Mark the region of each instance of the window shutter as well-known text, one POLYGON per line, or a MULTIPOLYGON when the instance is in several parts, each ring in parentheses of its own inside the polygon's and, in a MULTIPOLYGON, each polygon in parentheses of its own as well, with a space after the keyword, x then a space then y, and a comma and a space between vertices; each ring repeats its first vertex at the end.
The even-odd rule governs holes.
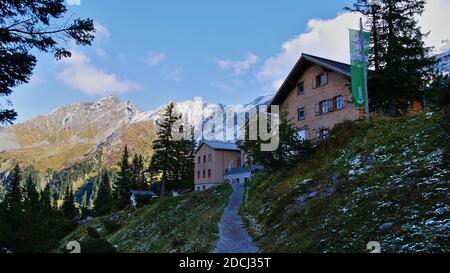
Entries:
POLYGON ((312 81, 312 88, 315 89, 317 88, 317 82, 315 77, 312 81))
POLYGON ((318 104, 315 105, 316 115, 320 115, 320 105, 318 104))
POLYGON ((324 75, 324 85, 327 85, 328 83, 328 72, 325 72, 324 75))

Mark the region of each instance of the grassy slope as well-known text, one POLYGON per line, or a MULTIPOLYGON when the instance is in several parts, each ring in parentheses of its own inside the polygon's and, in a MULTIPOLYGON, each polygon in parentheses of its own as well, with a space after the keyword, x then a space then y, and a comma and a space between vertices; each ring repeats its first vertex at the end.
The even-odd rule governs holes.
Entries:
POLYGON ((261 248, 267 251, 308 252, 363 252, 369 241, 377 241, 381 243, 382 250, 387 252, 450 251, 450 191, 449 154, 450 142, 448 128, 449 116, 442 113, 424 113, 418 116, 389 119, 378 119, 367 124, 360 122, 347 123, 337 126, 333 131, 331 139, 319 147, 312 156, 299 166, 270 174, 262 173, 252 179, 247 188, 245 205, 241 209, 245 221, 261 248))
POLYGON ((199 193, 195 192, 173 198, 168 198, 163 201, 154 203, 134 211, 126 210, 114 215, 102 217, 80 227, 62 241, 61 251, 68 241, 77 240, 82 241, 87 235, 87 227, 91 226, 97 229, 104 239, 117 246, 120 252, 156 253, 177 252, 208 252, 214 247, 218 237, 218 222, 231 192, 231 187, 225 185, 218 188, 199 193), (118 225, 111 230, 111 224, 106 224, 113 218, 118 218, 118 225))

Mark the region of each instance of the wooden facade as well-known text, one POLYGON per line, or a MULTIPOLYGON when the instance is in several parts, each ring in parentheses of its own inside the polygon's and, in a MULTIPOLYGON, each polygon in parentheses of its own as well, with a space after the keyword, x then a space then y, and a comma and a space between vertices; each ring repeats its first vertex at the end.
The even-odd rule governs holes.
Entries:
POLYGON ((279 105, 281 112, 287 113, 287 118, 291 120, 300 129, 299 133, 302 137, 310 140, 327 137, 329 131, 337 124, 349 120, 356 120, 360 118, 360 111, 353 106, 350 84, 350 66, 345 64, 314 56, 303 54, 299 61, 293 69, 284 83, 272 101, 270 105, 279 105))

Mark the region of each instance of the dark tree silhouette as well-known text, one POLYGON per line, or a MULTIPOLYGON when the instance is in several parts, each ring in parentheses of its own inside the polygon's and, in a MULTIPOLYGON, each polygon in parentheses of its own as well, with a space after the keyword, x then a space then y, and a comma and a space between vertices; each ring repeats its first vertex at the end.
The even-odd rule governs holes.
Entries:
POLYGON ((176 174, 179 172, 176 169, 178 165, 177 163, 179 159, 177 156, 178 144, 173 138, 172 130, 174 125, 180 118, 175 112, 175 103, 170 103, 165 110, 161 121, 157 121, 158 129, 158 138, 153 144, 153 149, 154 153, 152 159, 152 168, 159 171, 162 175, 160 183, 160 197, 164 199, 166 183, 176 181, 176 174))
POLYGON ((64 216, 65 217, 70 220, 74 220, 78 215, 79 217, 79 212, 75 205, 75 200, 72 187, 68 184, 67 187, 66 192, 61 209, 64 216))
MULTIPOLYGON (((66 45, 69 40, 73 40, 77 45, 91 45, 94 38, 93 34, 95 31, 92 19, 75 19, 70 22, 66 20, 63 21, 63 17, 67 10, 64 4, 64 0, 29 0, 25 1, 9 0, 0 0, 0 96, 4 97, 9 95, 14 91, 11 89, 20 84, 26 83, 29 81, 37 61, 33 51, 50 52, 58 59, 71 56, 71 54, 62 44, 66 45)), ((8 100, 5 106, 0 104, 0 125, 10 124, 15 120, 17 113, 12 109, 7 109, 11 104, 8 100)))
POLYGON ((125 146, 123 154, 122 153, 122 158, 119 164, 120 169, 119 171, 117 180, 115 184, 115 189, 114 187, 115 194, 118 200, 123 201, 128 201, 130 197, 131 185, 132 174, 129 159, 129 155, 128 148, 129 147, 125 146))
POLYGON ((418 21, 424 10, 426 1, 422 0, 386 0, 382 1, 362 0, 356 0, 354 7, 345 9, 360 12, 368 17, 372 38, 369 61, 374 70, 369 75, 369 92, 372 108, 381 111, 389 111, 392 115, 407 108, 409 100, 422 100, 427 86, 435 77, 434 70, 435 61, 431 54, 432 48, 425 46, 424 39, 428 34, 421 31, 418 21))
POLYGON ((94 207, 96 215, 101 215, 108 205, 111 200, 111 190, 110 179, 108 174, 106 170, 103 170, 100 181, 95 202, 94 203, 94 207))

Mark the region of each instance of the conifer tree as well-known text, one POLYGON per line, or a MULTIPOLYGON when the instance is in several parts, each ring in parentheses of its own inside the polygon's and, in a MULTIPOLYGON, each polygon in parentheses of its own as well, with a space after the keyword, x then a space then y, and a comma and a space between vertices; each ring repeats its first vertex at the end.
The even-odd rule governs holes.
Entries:
POLYGON ((42 210, 44 214, 48 214, 53 211, 51 195, 51 190, 50 185, 48 182, 43 190, 41 191, 40 198, 40 205, 42 210))
POLYGON ((147 181, 145 174, 145 172, 144 159, 142 155, 139 155, 139 161, 138 159, 139 165, 139 173, 138 178, 139 184, 139 188, 143 190, 148 190, 148 186, 147 181))
POLYGON ((5 196, 5 201, 4 201, 7 207, 10 211, 16 211, 21 209, 23 204, 23 190, 21 186, 22 176, 22 172, 20 167, 17 163, 11 173, 11 179, 9 182, 9 187, 10 189, 5 196))
POLYGON ((157 168, 155 163, 155 159, 153 156, 152 158, 149 165, 147 169, 148 178, 149 180, 149 184, 155 186, 158 181, 159 170, 157 168))
POLYGON ((61 209, 62 209, 63 216, 68 219, 73 220, 78 216, 79 216, 79 212, 75 205, 75 200, 72 188, 69 183, 66 189, 66 193, 63 202, 61 209))
POLYGON ((372 43, 370 51, 370 63, 374 70, 373 73, 369 73, 369 95, 372 107, 380 111, 388 111, 393 114, 407 107, 410 100, 422 100, 427 86, 433 79, 435 61, 431 56, 432 48, 425 46, 424 39, 428 34, 422 32, 418 24, 418 19, 423 13, 426 1, 422 0, 386 0, 382 1, 366 0, 357 0, 352 9, 348 9, 358 11, 368 16, 372 37, 372 43))
POLYGON ((125 146, 119 166, 120 170, 119 171, 117 180, 115 184, 115 193, 118 200, 123 201, 128 201, 130 197, 130 193, 132 184, 132 175, 129 160, 128 146, 125 146))
POLYGON ((165 110, 161 121, 157 121, 158 129, 158 138, 153 144, 153 150, 154 152, 152 160, 152 168, 159 171, 162 175, 160 183, 160 197, 164 199, 166 183, 172 182, 177 179, 175 176, 178 158, 176 157, 177 145, 173 138, 172 130, 174 125, 180 118, 175 111, 175 103, 170 103, 165 110))
MULTIPOLYGON (((9 96, 17 85, 29 82, 34 68, 37 62, 36 53, 37 51, 53 53, 56 58, 70 57, 71 54, 66 47, 72 41, 78 45, 91 45, 94 38, 93 34, 95 31, 94 24, 92 19, 77 19, 73 18, 71 23, 64 16, 67 12, 66 6, 63 0, 42 1, 14 1, 9 0, 0 2, 0 97, 9 96)), ((5 124, 10 124, 15 120, 17 113, 12 109, 4 108, 3 103, 0 103, 0 125, 5 124)))
POLYGON ((94 203, 94 207, 96 215, 100 215, 105 209, 108 205, 111 200, 111 189, 109 176, 106 170, 103 170, 100 181, 95 202, 94 203))
POLYGON ((145 184, 144 171, 144 165, 142 156, 140 155, 135 154, 132 161, 131 170, 131 180, 132 188, 136 190, 146 190, 145 184))
POLYGON ((39 193, 37 189, 36 183, 31 175, 29 175, 26 180, 26 188, 25 205, 27 210, 32 213, 37 213, 40 209, 39 199, 40 199, 39 193))

